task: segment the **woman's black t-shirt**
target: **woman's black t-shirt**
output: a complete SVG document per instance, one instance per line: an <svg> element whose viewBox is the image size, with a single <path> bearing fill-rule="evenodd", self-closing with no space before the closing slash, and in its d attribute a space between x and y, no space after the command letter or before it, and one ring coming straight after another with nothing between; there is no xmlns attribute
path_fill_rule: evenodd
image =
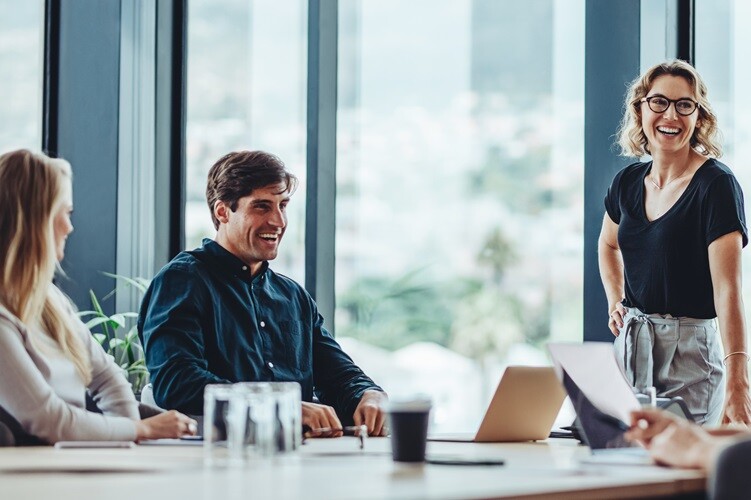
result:
<svg viewBox="0 0 751 500"><path fill-rule="evenodd" d="M618 225L618 241L623 258L625 271L625 306L638 308L644 312L706 319L716 317L708 255L708 245L721 236L736 231L741 231L744 246L748 243L742 189L728 167L715 159L709 159L698 169L684 192L677 201L665 214L651 222L646 217L644 201L644 178L651 170L652 162L636 163L628 166L616 174L605 199L606 214Z"/></svg>

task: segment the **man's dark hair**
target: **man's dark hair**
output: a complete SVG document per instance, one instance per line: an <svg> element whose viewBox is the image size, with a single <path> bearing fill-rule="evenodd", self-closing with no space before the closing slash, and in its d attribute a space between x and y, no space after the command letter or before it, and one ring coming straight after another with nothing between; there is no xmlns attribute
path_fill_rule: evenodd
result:
<svg viewBox="0 0 751 500"><path fill-rule="evenodd" d="M261 151L240 151L229 153L220 158L210 169L207 182L206 197L215 229L219 229L219 222L214 214L214 204L219 200L223 201L234 212L237 208L239 199L249 195L256 189L279 184L283 186L279 193L287 192L293 193L297 186L298 178L286 170L284 163L275 155Z"/></svg>

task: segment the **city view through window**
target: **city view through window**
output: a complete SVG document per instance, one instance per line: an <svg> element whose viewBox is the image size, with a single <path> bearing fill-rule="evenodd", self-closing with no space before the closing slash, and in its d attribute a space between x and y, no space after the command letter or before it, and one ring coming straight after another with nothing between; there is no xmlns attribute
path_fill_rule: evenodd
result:
<svg viewBox="0 0 751 500"><path fill-rule="evenodd" d="M543 344L549 340L581 340L582 332L584 2L523 2L432 0L403 2L340 0L339 49L336 269L336 334L346 351L391 394L425 392L434 398L433 428L474 430L507 364L548 364Z"/></svg>
<svg viewBox="0 0 751 500"><path fill-rule="evenodd" d="M41 147L42 89L42 53L44 5L42 1L15 2L8 0L0 0L0 97L0 153L23 147L38 151Z"/></svg>
<svg viewBox="0 0 751 500"><path fill-rule="evenodd" d="M751 194L751 169L748 165L751 157L751 102L748 98L748 90L751 86L751 68L747 63L748 53L751 48L751 34L744 22L751 17L751 4L742 0L696 0L696 67L706 82L708 89L708 97L718 118L718 124L722 133L723 155L720 160L731 168L743 190L747 208ZM743 251L743 292L747 325L751 315L751 302L748 298L751 293L751 253L748 246ZM746 209L747 222L750 214Z"/></svg>

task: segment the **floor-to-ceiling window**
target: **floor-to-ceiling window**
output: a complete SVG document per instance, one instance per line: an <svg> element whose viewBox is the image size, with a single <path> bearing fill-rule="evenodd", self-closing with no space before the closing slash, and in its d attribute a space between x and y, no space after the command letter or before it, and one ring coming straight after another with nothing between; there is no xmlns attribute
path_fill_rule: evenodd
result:
<svg viewBox="0 0 751 500"><path fill-rule="evenodd" d="M393 394L418 391L432 394L435 403L434 429L470 429L477 424L504 366L511 364L546 364L545 341L582 339L584 44L584 1L413 0L409 2L339 0L339 29L337 146L336 337L364 369Z"/></svg>
<svg viewBox="0 0 751 500"><path fill-rule="evenodd" d="M751 67L748 63L748 54L751 50L751 33L745 24L751 17L751 3L741 0L696 0L695 64L708 85L709 99L717 115L723 139L723 156L719 159L730 166L743 188L747 207L751 196L751 169L749 165L751 154L751 101L748 97L751 86ZM751 251L747 248L743 250L744 296L748 297L751 292ZM751 320L751 300L745 300L746 318Z"/></svg>
<svg viewBox="0 0 751 500"><path fill-rule="evenodd" d="M305 203L307 2L303 0L188 0L188 41L186 161L186 248L195 248L203 238L215 235L205 198L206 176L212 164L225 153L238 150L259 149L276 154L302 182L289 206L289 225L274 268L304 283L304 223Z"/></svg>
<svg viewBox="0 0 751 500"><path fill-rule="evenodd" d="M11 0L0 0L0 153L22 147L39 150L41 146L43 29L44 7L43 2L38 0L19 2Z"/></svg>

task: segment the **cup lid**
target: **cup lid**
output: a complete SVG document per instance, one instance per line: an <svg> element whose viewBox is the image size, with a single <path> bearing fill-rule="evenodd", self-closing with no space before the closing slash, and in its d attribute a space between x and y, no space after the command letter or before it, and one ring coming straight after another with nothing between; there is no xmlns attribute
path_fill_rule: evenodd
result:
<svg viewBox="0 0 751 500"><path fill-rule="evenodd" d="M432 401L430 397L426 395L414 395L416 396L394 398L388 401L384 406L385 411L390 412L416 412L429 411L432 406Z"/></svg>

